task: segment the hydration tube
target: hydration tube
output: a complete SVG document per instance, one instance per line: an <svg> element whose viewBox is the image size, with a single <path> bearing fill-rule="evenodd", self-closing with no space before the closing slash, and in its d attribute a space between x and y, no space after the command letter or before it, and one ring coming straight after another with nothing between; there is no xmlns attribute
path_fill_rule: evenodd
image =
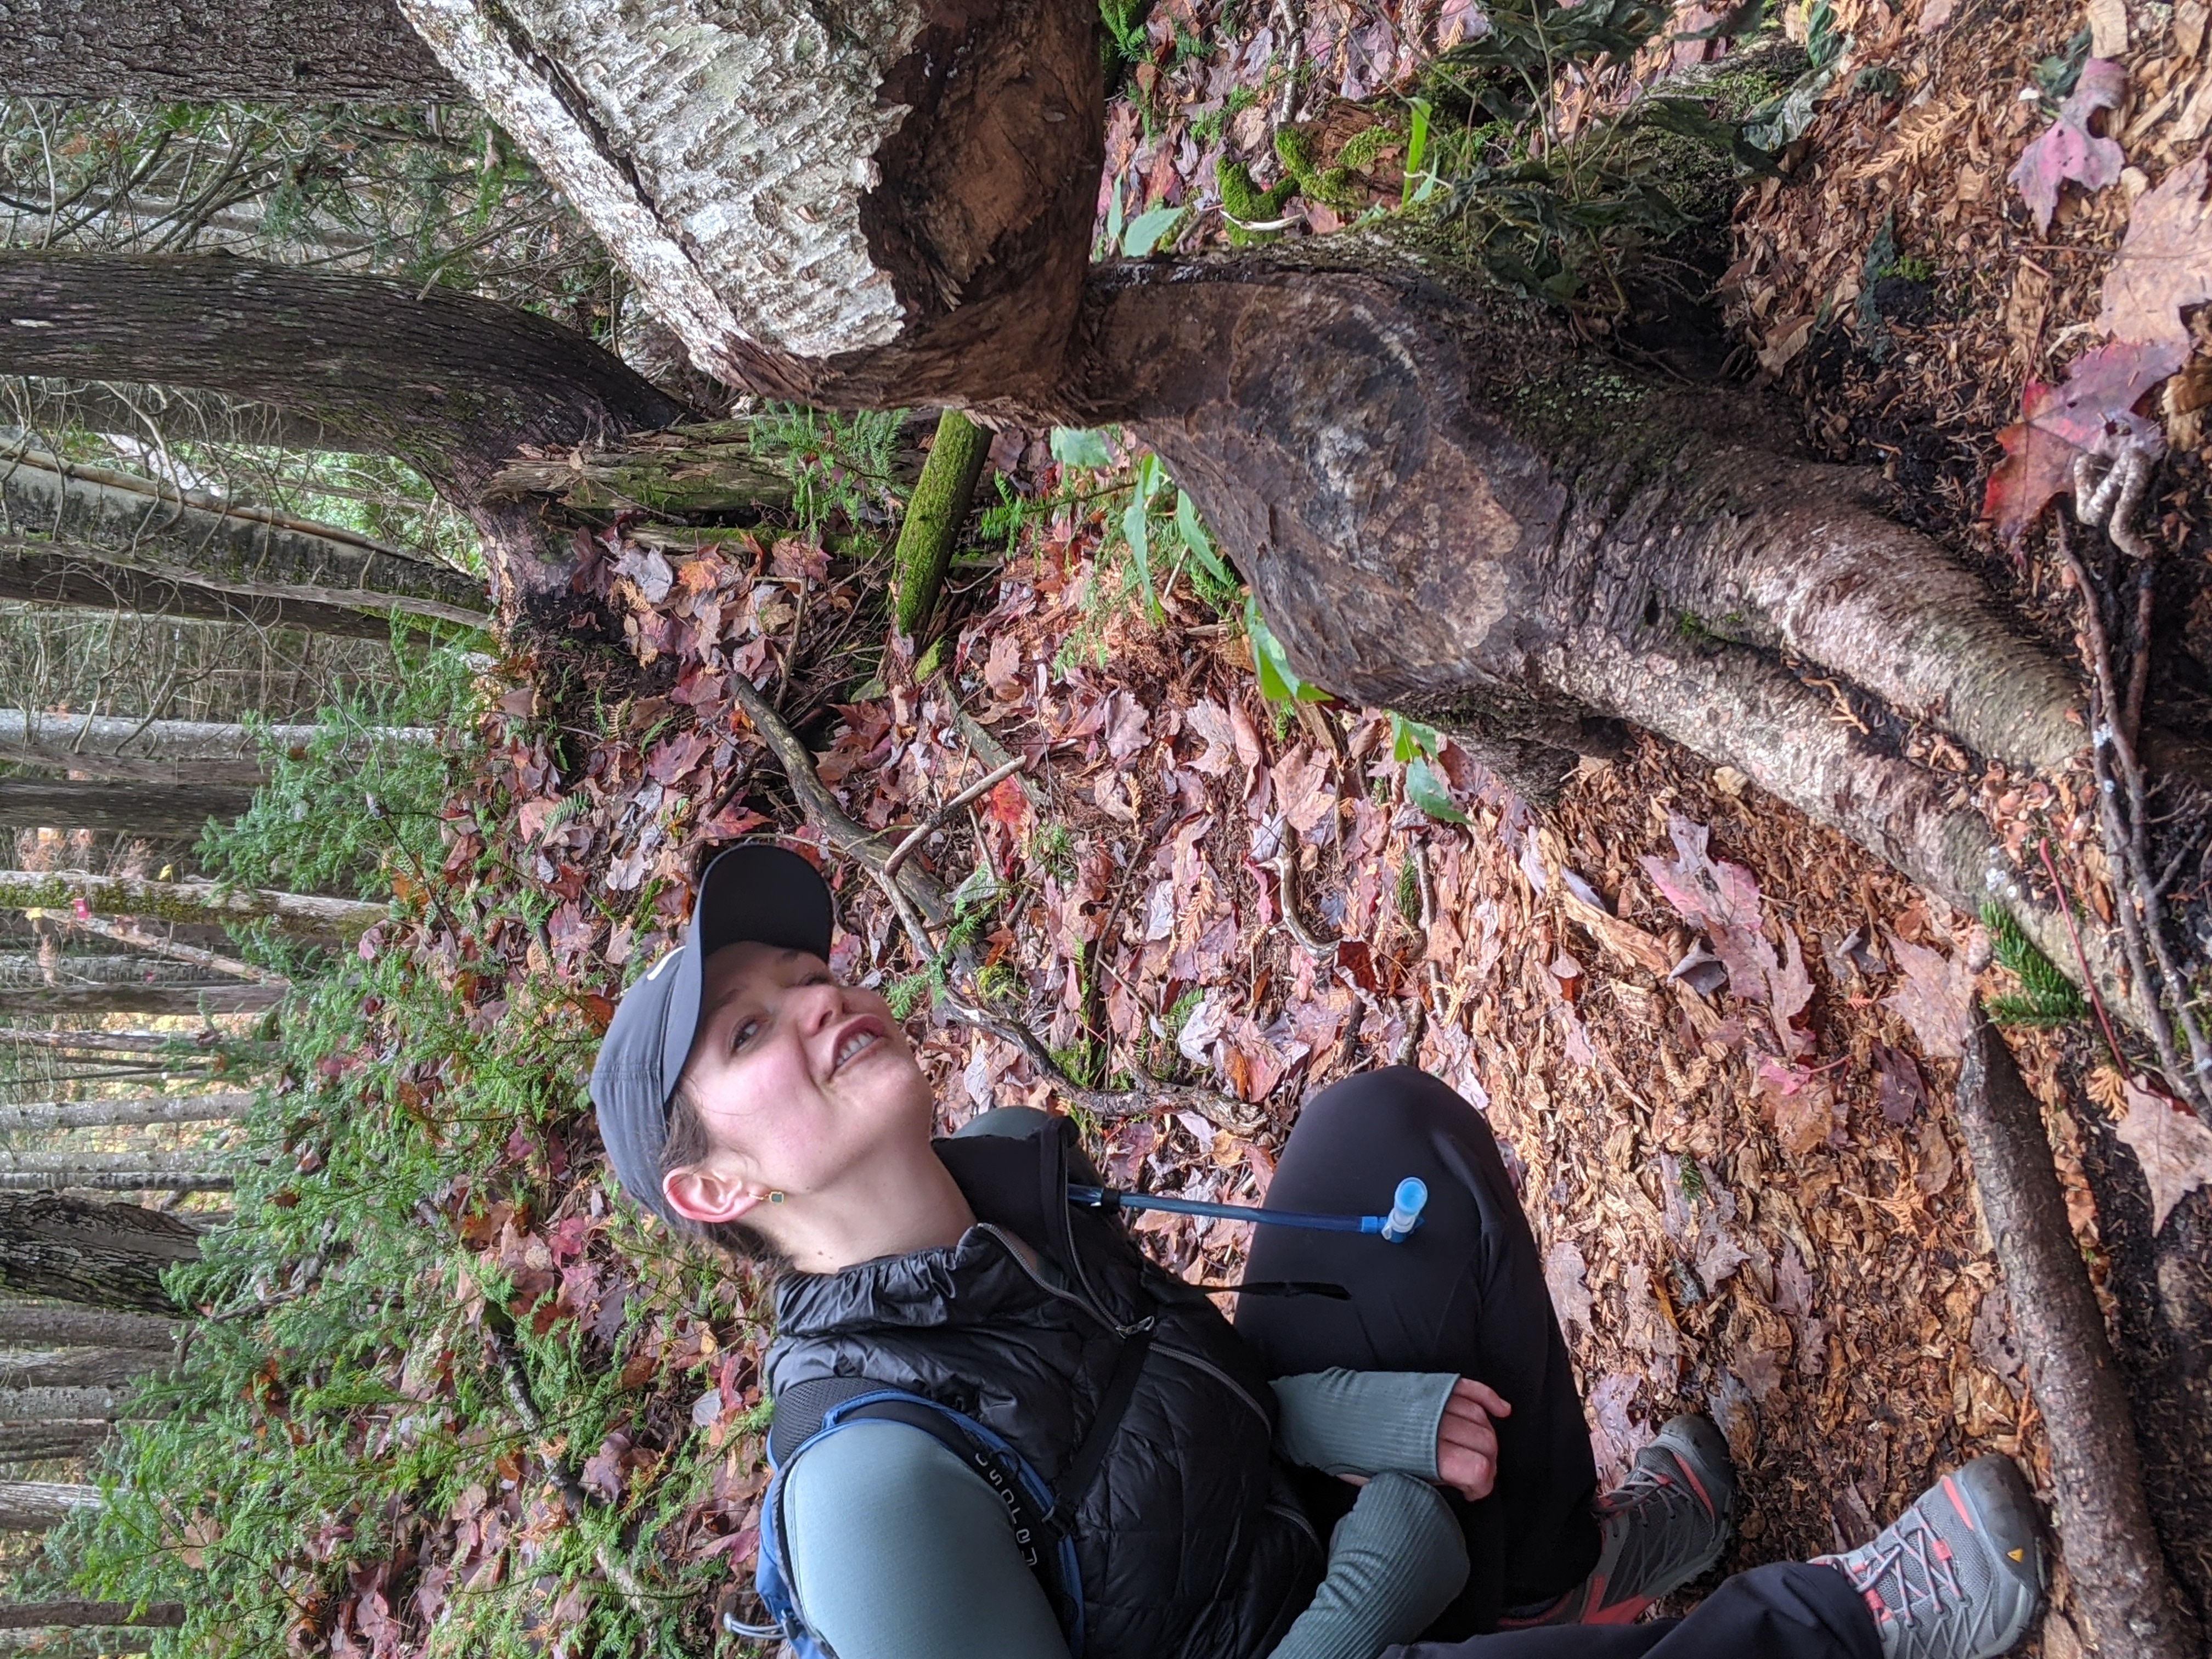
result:
<svg viewBox="0 0 2212 1659"><path fill-rule="evenodd" d="M1071 1204L1094 1209L1147 1210L1325 1231L1377 1235L1389 1243L1403 1243L1420 1224L1428 1194L1424 1182L1410 1176L1399 1183L1388 1214L1346 1215L1290 1212L1126 1192L1092 1186L1070 1184L1066 1194Z"/></svg>

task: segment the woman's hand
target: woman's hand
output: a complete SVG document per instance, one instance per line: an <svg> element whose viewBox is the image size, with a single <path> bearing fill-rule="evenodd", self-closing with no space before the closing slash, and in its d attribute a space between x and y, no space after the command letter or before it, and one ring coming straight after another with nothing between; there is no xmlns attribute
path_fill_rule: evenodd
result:
<svg viewBox="0 0 2212 1659"><path fill-rule="evenodd" d="M1512 1407L1486 1384L1464 1377L1455 1385L1440 1419L1436 1462L1441 1484L1457 1491L1471 1502L1487 1497L1495 1485L1498 1443L1492 1419L1510 1416Z"/></svg>

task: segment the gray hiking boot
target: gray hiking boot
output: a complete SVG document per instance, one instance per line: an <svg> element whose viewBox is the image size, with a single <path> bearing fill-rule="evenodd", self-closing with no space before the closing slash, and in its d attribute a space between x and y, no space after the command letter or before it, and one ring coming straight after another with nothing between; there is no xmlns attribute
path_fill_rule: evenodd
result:
<svg viewBox="0 0 2212 1659"><path fill-rule="evenodd" d="M1621 1486L1600 1498L1595 1506L1602 1538L1601 1558L1587 1580L1547 1608L1504 1619L1500 1628L1562 1624L1627 1624L1638 1617L1653 1602L1705 1573L1719 1560L1729 1538L1737 1487L1726 1441L1705 1416L1686 1414L1672 1419L1636 1457L1634 1468Z"/></svg>
<svg viewBox="0 0 2212 1659"><path fill-rule="evenodd" d="M2010 1458L1988 1455L1944 1477L1866 1546L1843 1554L1815 1558L1844 1573L1863 1596L1878 1628L1885 1659L1993 1659L2015 1645L2033 1622L2047 1576L2037 1511L2027 1481Z"/></svg>

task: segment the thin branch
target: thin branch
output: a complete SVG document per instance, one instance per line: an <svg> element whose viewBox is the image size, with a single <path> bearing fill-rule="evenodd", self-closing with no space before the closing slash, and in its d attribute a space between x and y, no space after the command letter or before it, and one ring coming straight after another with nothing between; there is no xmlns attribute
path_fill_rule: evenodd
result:
<svg viewBox="0 0 2212 1659"><path fill-rule="evenodd" d="M929 836L938 830L963 807L988 793L1010 775L1028 765L1026 757L1016 756L956 795L903 839L885 861L880 877L886 881L894 878L902 865Z"/></svg>
<svg viewBox="0 0 2212 1659"><path fill-rule="evenodd" d="M292 982L285 976L235 958L167 938L158 937L132 925L94 916L71 919L75 927L160 956L256 983L289 990Z"/></svg>

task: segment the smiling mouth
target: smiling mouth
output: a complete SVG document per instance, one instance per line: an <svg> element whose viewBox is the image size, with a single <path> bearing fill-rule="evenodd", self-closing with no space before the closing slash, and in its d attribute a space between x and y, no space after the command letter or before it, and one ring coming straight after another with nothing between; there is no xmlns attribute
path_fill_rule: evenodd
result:
<svg viewBox="0 0 2212 1659"><path fill-rule="evenodd" d="M842 1069L852 1060L872 1048L883 1040L879 1032L864 1028L854 1032L840 1045L833 1060L833 1073Z"/></svg>

